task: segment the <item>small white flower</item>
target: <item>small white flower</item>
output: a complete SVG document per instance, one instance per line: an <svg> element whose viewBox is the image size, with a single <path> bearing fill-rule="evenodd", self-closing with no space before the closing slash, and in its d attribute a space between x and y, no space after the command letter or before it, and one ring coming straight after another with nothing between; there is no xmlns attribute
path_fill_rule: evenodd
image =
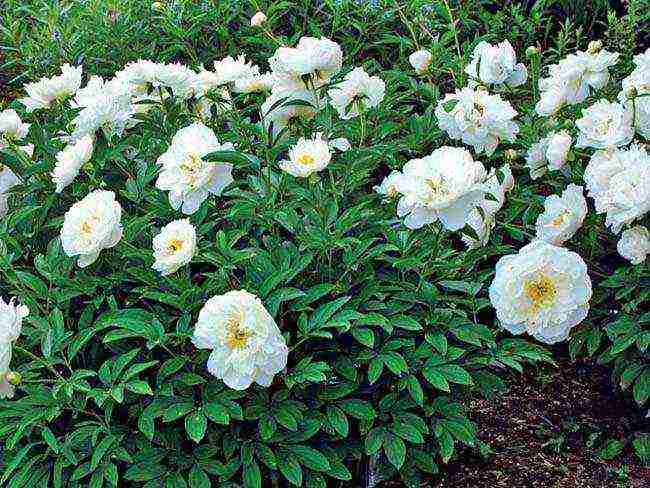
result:
<svg viewBox="0 0 650 488"><path fill-rule="evenodd" d="M422 74L428 71L430 64L432 60L432 56L431 52L425 49L421 49L414 52L409 56L409 62L414 69L418 74Z"/></svg>
<svg viewBox="0 0 650 488"><path fill-rule="evenodd" d="M121 206L115 199L115 195L112 191L96 190L87 195L84 199L74 204L65 215L61 235L61 241L64 252L69 256L78 256L77 263L79 267L85 267L93 263L98 257L101 250L113 247L118 243L122 236L121 215Z"/></svg>
<svg viewBox="0 0 650 488"><path fill-rule="evenodd" d="M451 94L447 94L438 104L435 111L439 126L443 130L453 139L460 139L463 143L473 146L477 153L485 152L488 156L492 154L502 139L513 142L519 130L518 124L512 120L517 114L509 102L502 100L499 95L491 95L485 90L466 87Z"/></svg>
<svg viewBox="0 0 650 488"><path fill-rule="evenodd" d="M570 184L560 197L556 195L552 195L546 198L544 205L545 211L537 217L536 226L536 238L540 239L555 245L560 246L572 237L581 226L587 213L587 204L583 194L583 187Z"/></svg>
<svg viewBox="0 0 650 488"><path fill-rule="evenodd" d="M546 173L547 169L555 170L559 170L565 165L572 143L572 139L569 133L564 130L556 132L552 132L546 137L542 139L531 147L527 153L526 160L532 179L537 179Z"/></svg>
<svg viewBox="0 0 650 488"><path fill-rule="evenodd" d="M351 147L351 145L347 138L337 138L329 140L329 146L332 148L342 152L348 151Z"/></svg>
<svg viewBox="0 0 650 488"><path fill-rule="evenodd" d="M56 76L49 78L43 78L36 82L26 84L24 88L28 95L27 97L17 100L26 107L27 112L32 112L39 109L48 108L52 102L59 100L74 94L80 88L82 73L82 66L73 67L68 64L64 64L61 68L61 75Z"/></svg>
<svg viewBox="0 0 650 488"><path fill-rule="evenodd" d="M280 46L269 60L269 64L273 72L280 76L292 78L299 80L302 76L310 75L312 84L317 87L325 83L329 78L340 70L342 65L342 50L337 43L326 38L301 37L295 48Z"/></svg>
<svg viewBox="0 0 650 488"><path fill-rule="evenodd" d="M258 11L251 17L250 22L251 26L256 27L262 25L267 19L267 17L264 12L260 11Z"/></svg>
<svg viewBox="0 0 650 488"><path fill-rule="evenodd" d="M210 373L223 381L228 387L238 390L245 390L254 382L265 387L270 386L274 376L287 366L288 348L274 320L257 297L243 290L239 290L212 297L201 309L195 328L192 341L197 348L212 350L206 366Z"/></svg>
<svg viewBox="0 0 650 488"><path fill-rule="evenodd" d="M61 151L56 154L56 165L51 175L53 181L56 185L55 193L59 193L75 179L79 173L81 167L89 161L93 152L93 138L90 134L82 137L75 143L69 144Z"/></svg>
<svg viewBox="0 0 650 488"><path fill-rule="evenodd" d="M632 222L650 211L650 156L643 146L632 144L627 150L613 149L595 152L584 172L584 178L590 197L594 199L596 211L600 213L606 212L606 225L610 226L613 232L618 233L624 225Z"/></svg>
<svg viewBox="0 0 650 488"><path fill-rule="evenodd" d="M307 177L327 167L331 159L331 154L328 143L322 139L320 134L316 134L315 139L310 139L300 138L296 144L289 150L289 160L284 160L279 163L279 168L296 177Z"/></svg>
<svg viewBox="0 0 650 488"><path fill-rule="evenodd" d="M204 156L216 151L232 150L234 146L230 143L220 144L213 131L202 123L196 122L180 130L175 134L167 151L158 158L157 163L161 168L156 184L157 188L164 191L169 191L169 200L172 207L176 210L180 209L184 214L192 214L198 210L202 202L211 194L220 195L223 189L233 181L232 174L232 165L228 163L217 163L203 160Z"/></svg>
<svg viewBox="0 0 650 488"><path fill-rule="evenodd" d="M612 103L602 98L583 111L583 117L576 121L576 125L580 131L575 147L589 147L600 149L623 146L631 142L634 133L631 111L618 103Z"/></svg>
<svg viewBox="0 0 650 488"><path fill-rule="evenodd" d="M516 62L516 54L511 44L506 39L500 43L495 45L482 41L475 47L470 64L465 68L465 72L471 77L470 83L475 83L479 81L486 84L493 84L497 85L504 84L514 87L525 83L527 76L527 71L525 65Z"/></svg>
<svg viewBox="0 0 650 488"><path fill-rule="evenodd" d="M191 261L195 254L197 237L195 227L186 219L179 219L171 222L161 229L161 231L153 238L153 252L155 261L152 268L160 272L162 276L171 274Z"/></svg>
<svg viewBox="0 0 650 488"><path fill-rule="evenodd" d="M540 341L551 344L565 340L568 336L571 329L586 318L592 293L591 281L587 273L587 268L581 257L577 254L540 240L536 240L522 248L517 254L502 257L497 263L495 277L489 289L490 299L501 325L513 334L528 333Z"/></svg>
<svg viewBox="0 0 650 488"><path fill-rule="evenodd" d="M337 111L342 119L350 119L358 116L361 112L370 108L377 107L384 97L385 93L385 84L383 80L376 76L369 76L362 67L357 67L345 76L343 80L332 88L328 92L332 105Z"/></svg>
<svg viewBox="0 0 650 488"><path fill-rule="evenodd" d="M398 194L398 180L402 177L402 173L394 169L390 174L383 179L380 185L372 187L376 192L380 194L390 198Z"/></svg>
<svg viewBox="0 0 650 488"><path fill-rule="evenodd" d="M640 226L636 226L622 232L619 242L617 244L617 250L620 255L635 265L643 263L650 252L650 233L646 227Z"/></svg>
<svg viewBox="0 0 650 488"><path fill-rule="evenodd" d="M611 53L605 50L591 50L587 52L580 51L569 55L558 63L548 67L549 76L539 80L540 99L536 106L536 112L542 116L548 116L553 114L566 104L572 105L583 102L591 92L603 88L608 82L610 77L608 68L616 64L619 56L617 53Z"/></svg>
<svg viewBox="0 0 650 488"><path fill-rule="evenodd" d="M439 219L446 229L454 231L462 228L467 221L470 213L476 204L481 201L485 194L484 183L487 173L481 162L475 161L466 149L444 146L421 159L413 159L406 163L400 177L395 179L396 191L403 195L397 206L398 216L405 217L404 223L408 228L416 229Z"/></svg>
<svg viewBox="0 0 650 488"><path fill-rule="evenodd" d="M27 135L31 124L23 123L16 111L12 109L6 109L0 113L0 149L2 146L2 138L20 139L24 139Z"/></svg>
<svg viewBox="0 0 650 488"><path fill-rule="evenodd" d="M0 217L4 217L8 210L8 197L7 192L13 187L21 183L20 178L8 167L0 164Z"/></svg>

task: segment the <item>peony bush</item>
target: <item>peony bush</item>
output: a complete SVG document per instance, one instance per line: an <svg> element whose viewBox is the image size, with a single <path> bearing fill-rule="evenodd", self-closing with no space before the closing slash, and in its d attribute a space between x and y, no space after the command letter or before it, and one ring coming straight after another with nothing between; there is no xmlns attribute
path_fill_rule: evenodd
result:
<svg viewBox="0 0 650 488"><path fill-rule="evenodd" d="M8 96L0 114L0 398L0 484L11 486L139 486L148 487L374 486L389 479L420 487L463 449L488 450L464 408L470 395L498 396L507 373L538 363L554 363L550 344L567 343L571 355L588 354L611 366L614 379L644 408L650 394L648 287L650 159L646 145L650 123L650 51L633 46L620 54L615 42L585 39L565 26L555 46L537 46L538 10L526 25L516 7L509 14L527 29L511 38L500 14L484 36L459 26L458 18L470 24L470 10L436 1L432 21L418 3L401 6L326 5L328 15L356 18L372 7L381 18L373 24L396 53L365 52L337 19L331 32L316 23L287 24L285 2L273 2L266 11L238 7L227 14L236 25L220 23L220 7L205 5L199 9L230 36L242 35L241 45L200 56L154 51L149 58L130 56L111 70L74 55L42 76L21 80L18 96ZM188 15L188 6L153 4L151 16L164 26ZM613 17L605 38L636 19L633 5L625 20ZM207 27L206 17L199 15L193 25Z"/></svg>

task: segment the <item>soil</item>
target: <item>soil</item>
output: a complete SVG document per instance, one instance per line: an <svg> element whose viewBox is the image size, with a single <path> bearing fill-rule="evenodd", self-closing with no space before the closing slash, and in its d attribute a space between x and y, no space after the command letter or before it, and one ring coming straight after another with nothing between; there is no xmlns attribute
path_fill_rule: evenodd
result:
<svg viewBox="0 0 650 488"><path fill-rule="evenodd" d="M473 450L463 451L458 459L442 470L442 479L430 488L604 488L613 487L650 488L650 467L643 467L633 452L630 441L638 433L647 432L650 424L643 411L612 385L607 367L587 362L571 362L564 360L558 363L558 369L533 371L511 378L508 391L492 400L476 399L470 402L471 417L479 427L479 438L491 447L492 452L483 458ZM609 438L627 441L623 452L609 461L600 460L598 452Z"/></svg>

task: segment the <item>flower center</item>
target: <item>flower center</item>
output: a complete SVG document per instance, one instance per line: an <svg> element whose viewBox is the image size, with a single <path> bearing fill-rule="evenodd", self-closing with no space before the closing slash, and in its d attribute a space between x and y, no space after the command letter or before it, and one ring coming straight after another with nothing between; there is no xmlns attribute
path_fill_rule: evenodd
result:
<svg viewBox="0 0 650 488"><path fill-rule="evenodd" d="M311 154L305 153L303 153L298 156L296 160L299 164L307 166L311 166L315 163L315 159Z"/></svg>
<svg viewBox="0 0 650 488"><path fill-rule="evenodd" d="M532 302L534 309L545 308L550 306L554 300L557 292L555 284L552 279L543 274L538 277L524 283L524 293Z"/></svg>
<svg viewBox="0 0 650 488"><path fill-rule="evenodd" d="M563 210L551 223L551 227L557 228L563 225L567 219L569 215L570 212L567 210Z"/></svg>
<svg viewBox="0 0 650 488"><path fill-rule="evenodd" d="M174 253L179 251L182 247L183 246L183 242L179 239L172 239L172 240L168 242L168 250L170 253Z"/></svg>
<svg viewBox="0 0 650 488"><path fill-rule="evenodd" d="M227 323L227 329L226 344L232 349L241 349L245 348L252 333L242 328L241 323L243 319L241 312L231 315Z"/></svg>
<svg viewBox="0 0 650 488"><path fill-rule="evenodd" d="M88 235L93 233L99 221L98 217L94 216L91 216L86 220L81 223L81 232Z"/></svg>
<svg viewBox="0 0 650 488"><path fill-rule="evenodd" d="M183 173L187 178L190 186L195 186L200 178L204 166L203 161L200 156L194 154L190 154L183 162L180 166L180 168Z"/></svg>

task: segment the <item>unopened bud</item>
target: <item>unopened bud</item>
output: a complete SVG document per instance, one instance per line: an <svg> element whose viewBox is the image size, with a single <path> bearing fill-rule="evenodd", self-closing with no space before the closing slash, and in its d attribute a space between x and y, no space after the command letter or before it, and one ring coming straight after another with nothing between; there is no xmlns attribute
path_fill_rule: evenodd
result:
<svg viewBox="0 0 650 488"><path fill-rule="evenodd" d="M598 40L596 41L591 41L588 45L587 53L594 54L601 50L603 46L602 41Z"/></svg>
<svg viewBox="0 0 650 488"><path fill-rule="evenodd" d="M519 155L517 151L513 149L509 149L504 152L505 159L508 161L513 161L517 159Z"/></svg>
<svg viewBox="0 0 650 488"><path fill-rule="evenodd" d="M525 54L528 59L530 59L539 54L539 49L535 46L530 46L526 49Z"/></svg>
<svg viewBox="0 0 650 488"><path fill-rule="evenodd" d="M159 12L162 12L166 6L161 2L156 1L157 2L153 2L151 5L152 10Z"/></svg>
<svg viewBox="0 0 650 488"><path fill-rule="evenodd" d="M638 92L635 86L630 86L625 90L625 94L626 98L631 99L637 98Z"/></svg>
<svg viewBox="0 0 650 488"><path fill-rule="evenodd" d="M255 27L259 26L264 23L267 19L266 15L261 11L259 11L253 15L250 20L250 22L251 26Z"/></svg>
<svg viewBox="0 0 650 488"><path fill-rule="evenodd" d="M7 372L5 376L6 379L11 385L16 386L20 385L20 384L22 380L22 375L16 372Z"/></svg>

